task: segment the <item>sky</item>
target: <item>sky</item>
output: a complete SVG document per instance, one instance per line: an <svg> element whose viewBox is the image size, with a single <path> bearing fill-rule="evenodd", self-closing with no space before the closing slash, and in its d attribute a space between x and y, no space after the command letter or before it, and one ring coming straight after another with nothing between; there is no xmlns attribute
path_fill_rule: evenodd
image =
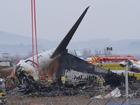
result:
<svg viewBox="0 0 140 105"><path fill-rule="evenodd" d="M84 10L86 7L90 5L90 8L87 13L84 19L80 25L75 35L73 40L76 41L86 41L94 39L108 39L112 40L131 39L140 39L140 6L140 0L36 0L37 2L37 26L38 38L43 38L54 41L63 39L63 38ZM0 31L2 31L19 35L26 36L30 36L31 38L31 25L30 0L0 0Z"/></svg>

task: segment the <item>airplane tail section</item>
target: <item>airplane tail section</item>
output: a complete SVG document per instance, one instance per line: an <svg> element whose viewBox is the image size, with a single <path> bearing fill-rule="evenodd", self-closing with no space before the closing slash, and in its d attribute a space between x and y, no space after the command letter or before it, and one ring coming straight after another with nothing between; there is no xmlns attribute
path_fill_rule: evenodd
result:
<svg viewBox="0 0 140 105"><path fill-rule="evenodd" d="M88 6L85 10L76 22L68 33L61 42L52 55L51 58L53 58L58 55L65 51L67 46L68 46L69 43L77 29L79 25L83 19L89 7Z"/></svg>

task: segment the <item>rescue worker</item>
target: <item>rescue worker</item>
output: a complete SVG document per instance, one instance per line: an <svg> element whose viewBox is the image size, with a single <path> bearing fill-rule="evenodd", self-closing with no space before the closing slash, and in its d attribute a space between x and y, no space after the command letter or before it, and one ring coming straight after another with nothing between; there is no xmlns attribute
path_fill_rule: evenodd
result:
<svg viewBox="0 0 140 105"><path fill-rule="evenodd" d="M65 75L62 75L61 77L61 81L64 86L66 82L66 78Z"/></svg>
<svg viewBox="0 0 140 105"><path fill-rule="evenodd" d="M97 76L97 84L98 84L100 89L99 90L101 95L104 96L105 94L105 89L104 85L105 81L103 77L101 76Z"/></svg>
<svg viewBox="0 0 140 105"><path fill-rule="evenodd" d="M104 78L101 76L97 76L97 84L101 87L103 87L105 82Z"/></svg>
<svg viewBox="0 0 140 105"><path fill-rule="evenodd" d="M68 84L68 79L66 75L62 75L61 78L62 85L65 86Z"/></svg>

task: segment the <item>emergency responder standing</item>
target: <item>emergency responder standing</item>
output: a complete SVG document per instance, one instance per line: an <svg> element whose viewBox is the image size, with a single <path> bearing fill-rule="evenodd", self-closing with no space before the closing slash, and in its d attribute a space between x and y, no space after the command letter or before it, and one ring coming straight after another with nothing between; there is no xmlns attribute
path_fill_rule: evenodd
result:
<svg viewBox="0 0 140 105"><path fill-rule="evenodd" d="M61 81L63 86L66 86L67 82L67 76L66 75L62 75L61 77Z"/></svg>
<svg viewBox="0 0 140 105"><path fill-rule="evenodd" d="M99 86L100 93L104 96L105 94L105 89L104 85L105 81L103 77L101 76L97 76L97 83Z"/></svg>
<svg viewBox="0 0 140 105"><path fill-rule="evenodd" d="M101 76L97 76L97 84L101 87L103 87L105 82L104 78Z"/></svg>

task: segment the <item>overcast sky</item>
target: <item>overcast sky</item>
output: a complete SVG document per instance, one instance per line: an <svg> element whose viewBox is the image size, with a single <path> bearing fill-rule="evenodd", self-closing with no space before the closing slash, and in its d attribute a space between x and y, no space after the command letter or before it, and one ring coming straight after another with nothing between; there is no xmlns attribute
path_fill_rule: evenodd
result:
<svg viewBox="0 0 140 105"><path fill-rule="evenodd" d="M37 17L38 37L41 38L45 38L51 40L59 40L63 38L77 19L88 5L92 5L85 17L83 21L77 31L74 38L75 41L79 40L80 41L104 38L115 39L113 40L127 39L131 39L131 38L135 39L139 38L140 40L140 0L36 0L37 2ZM0 31L3 31L25 36L31 36L31 26L30 5L30 0L0 0Z"/></svg>

